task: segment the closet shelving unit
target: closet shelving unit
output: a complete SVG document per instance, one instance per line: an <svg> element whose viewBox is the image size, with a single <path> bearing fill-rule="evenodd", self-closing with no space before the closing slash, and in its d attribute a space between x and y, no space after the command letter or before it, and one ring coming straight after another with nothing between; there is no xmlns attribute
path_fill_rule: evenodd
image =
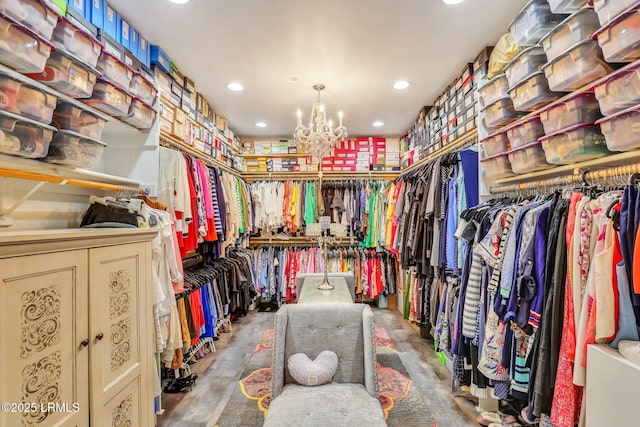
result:
<svg viewBox="0 0 640 427"><path fill-rule="evenodd" d="M477 128L471 131L444 146L410 166L401 170L401 175L404 175L418 169L427 163L438 158L458 150L462 150L478 142L478 133Z"/></svg>
<svg viewBox="0 0 640 427"><path fill-rule="evenodd" d="M640 161L640 150L612 154L599 158L582 162L566 165L562 165L539 171L502 178L495 181L496 184L504 184L539 179L537 178L552 177L560 175L565 175L570 171L574 171L574 175L578 175L586 168L616 166L629 163L637 160ZM640 61L636 61L619 68L608 74L548 104L535 111L528 113L515 121L497 129L492 135L499 133L519 125L531 118L537 115L542 111L563 103L568 99L578 94L592 91L594 87L610 79L612 75L623 73L640 65Z"/></svg>
<svg viewBox="0 0 640 427"><path fill-rule="evenodd" d="M210 166L223 170L236 176L241 178L241 172L232 168L216 159L186 144L182 141L163 132L160 132L160 145L180 151L184 153L200 159Z"/></svg>

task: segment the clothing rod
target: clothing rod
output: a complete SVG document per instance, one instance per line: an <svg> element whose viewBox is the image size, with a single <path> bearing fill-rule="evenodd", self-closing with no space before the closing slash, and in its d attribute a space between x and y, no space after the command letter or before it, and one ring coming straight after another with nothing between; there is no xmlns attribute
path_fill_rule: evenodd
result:
<svg viewBox="0 0 640 427"><path fill-rule="evenodd" d="M489 192L492 194L497 194L523 191L547 187L559 187L579 183L585 185L594 184L599 181L619 179L618 183L622 185L623 177L626 182L632 175L640 173L640 164L633 164L618 167L589 171L579 174L567 175L549 179L502 186L490 187Z"/></svg>
<svg viewBox="0 0 640 427"><path fill-rule="evenodd" d="M197 158L201 160L209 166L216 167L237 177L242 178L241 174L237 171L225 165L208 155L185 145L178 140L176 140L164 134L160 134L160 145L161 145L167 148L174 149L183 153Z"/></svg>
<svg viewBox="0 0 640 427"><path fill-rule="evenodd" d="M359 180L381 180L390 181L394 180L399 176L399 172L388 172L376 171L366 172L351 172L341 173L323 172L320 176L318 172L276 172L270 173L266 172L253 174L249 173L243 173L242 176L245 181L249 183L263 181L285 181L289 180L326 181Z"/></svg>
<svg viewBox="0 0 640 427"><path fill-rule="evenodd" d="M51 183L61 185L67 185L86 188L136 194L144 195L148 193L147 189L122 186L117 185L63 177L31 172L10 169L0 168L0 176L10 178Z"/></svg>

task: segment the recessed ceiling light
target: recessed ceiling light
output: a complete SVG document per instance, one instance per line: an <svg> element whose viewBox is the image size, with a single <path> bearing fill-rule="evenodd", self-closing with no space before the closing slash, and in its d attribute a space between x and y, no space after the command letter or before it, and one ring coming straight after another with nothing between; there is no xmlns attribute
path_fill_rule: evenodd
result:
<svg viewBox="0 0 640 427"><path fill-rule="evenodd" d="M453 5L458 4L463 2L465 0L442 0L443 2L444 3L448 5Z"/></svg>
<svg viewBox="0 0 640 427"><path fill-rule="evenodd" d="M375 127L380 127L384 126L384 122L380 121L376 121L371 124Z"/></svg>
<svg viewBox="0 0 640 427"><path fill-rule="evenodd" d="M233 91L242 91L244 90L244 86L241 84L236 82L232 82L227 85L227 88Z"/></svg>
<svg viewBox="0 0 640 427"><path fill-rule="evenodd" d="M190 0L169 0L170 2L178 4L184 4L188 2Z"/></svg>
<svg viewBox="0 0 640 427"><path fill-rule="evenodd" d="M399 80L393 84L393 88L398 90L402 90L407 88L410 87L411 83L407 81L403 80Z"/></svg>
<svg viewBox="0 0 640 427"><path fill-rule="evenodd" d="M267 127L267 124L265 122L261 122L261 121L254 124L258 127L263 128Z"/></svg>

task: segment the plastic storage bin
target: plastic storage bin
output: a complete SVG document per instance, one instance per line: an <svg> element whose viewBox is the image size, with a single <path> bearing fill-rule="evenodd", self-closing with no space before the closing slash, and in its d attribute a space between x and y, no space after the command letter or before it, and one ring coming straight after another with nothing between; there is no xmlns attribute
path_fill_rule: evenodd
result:
<svg viewBox="0 0 640 427"><path fill-rule="evenodd" d="M156 111L151 107L147 105L141 100L137 98L133 98L128 116L121 119L122 121L140 129L148 129L152 127L156 116Z"/></svg>
<svg viewBox="0 0 640 427"><path fill-rule="evenodd" d="M550 6L546 0L530 0L516 16L509 26L509 30L513 37L515 44L521 46L532 46L537 44L540 38L564 19L565 15L556 15L551 12Z"/></svg>
<svg viewBox="0 0 640 427"><path fill-rule="evenodd" d="M603 82L595 87L595 96L599 103L600 109L604 115L611 115L640 103L640 63L638 65L630 69L618 71L610 76Z"/></svg>
<svg viewBox="0 0 640 427"><path fill-rule="evenodd" d="M589 0L548 0L550 7L552 12L558 14L564 14L573 13L579 10L588 3Z"/></svg>
<svg viewBox="0 0 640 427"><path fill-rule="evenodd" d="M43 1L37 0L0 0L0 12L14 19L34 32L46 40L50 40L59 17L60 16Z"/></svg>
<svg viewBox="0 0 640 427"><path fill-rule="evenodd" d="M99 79L94 89L92 97L84 102L105 113L118 117L128 116L132 100L131 96L122 89L107 81L102 79Z"/></svg>
<svg viewBox="0 0 640 427"><path fill-rule="evenodd" d="M483 165L486 177L492 180L498 179L514 175L508 158L507 152L504 153L502 153L482 159L481 162Z"/></svg>
<svg viewBox="0 0 640 427"><path fill-rule="evenodd" d="M38 84L16 72L2 67L0 70L0 109L47 124L51 122L54 110L56 106L57 96L43 86Z"/></svg>
<svg viewBox="0 0 640 427"><path fill-rule="evenodd" d="M505 74L500 74L490 80L484 85L478 89L481 98L484 106L489 105L508 94L509 86L507 79Z"/></svg>
<svg viewBox="0 0 640 427"><path fill-rule="evenodd" d="M602 52L596 40L585 40L575 45L563 55L547 64L542 68L548 80L549 86L552 91L574 91L604 76L613 71L610 65L605 62L602 53Z"/></svg>
<svg viewBox="0 0 640 427"><path fill-rule="evenodd" d="M606 144L609 150L614 151L628 151L640 148L640 128L637 123L640 123L640 104L627 110L621 111L615 114L602 119L597 122L601 127L601 130L606 139Z"/></svg>
<svg viewBox="0 0 640 427"><path fill-rule="evenodd" d="M107 122L106 119L89 110L89 108L80 102L60 99L54 113L54 120L53 124L60 129L68 130L96 139L101 139L104 128Z"/></svg>
<svg viewBox="0 0 640 427"><path fill-rule="evenodd" d="M637 0L594 0L592 1L594 9L598 16L600 22L603 26L610 22L614 18L624 11L632 6L637 3Z"/></svg>
<svg viewBox="0 0 640 427"><path fill-rule="evenodd" d="M549 168L551 165L546 160L545 153L539 140L508 152L508 158L513 172L519 174L528 173Z"/></svg>
<svg viewBox="0 0 640 427"><path fill-rule="evenodd" d="M553 164L569 164L602 157L609 154L604 136L600 133L600 127L596 125L581 124L557 132L540 139L544 150L547 162Z"/></svg>
<svg viewBox="0 0 640 427"><path fill-rule="evenodd" d="M593 9L583 9L575 13L566 19L542 38L540 42L546 53L549 62L550 62L564 54L568 49L581 41L591 39L593 35L600 27L598 18Z"/></svg>
<svg viewBox="0 0 640 427"><path fill-rule="evenodd" d="M142 74L138 73L134 73L130 86L130 93L135 96L139 98L144 102L149 105L153 105L156 95L157 91L153 83L146 79Z"/></svg>
<svg viewBox="0 0 640 427"><path fill-rule="evenodd" d="M547 104L559 98L560 94L552 92L549 88L547 80L543 72L537 72L509 92L516 110L525 112L530 111L534 111Z"/></svg>
<svg viewBox="0 0 640 427"><path fill-rule="evenodd" d="M74 167L85 168L93 168L99 165L106 144L100 141L69 131L62 130L57 133L50 145L45 161Z"/></svg>
<svg viewBox="0 0 640 427"><path fill-rule="evenodd" d="M609 62L632 62L640 58L640 2L636 7L622 14L615 18L595 33L594 35L602 49L605 60Z"/></svg>
<svg viewBox="0 0 640 427"><path fill-rule="evenodd" d="M0 153L15 155L28 158L40 158L46 155L55 130L53 127L0 110Z"/></svg>
<svg viewBox="0 0 640 427"><path fill-rule="evenodd" d="M16 71L24 73L37 73L43 71L47 60L53 49L52 45L12 19L0 13L0 62Z"/></svg>
<svg viewBox="0 0 640 427"><path fill-rule="evenodd" d="M67 53L92 67L96 67L99 58L102 51L102 46L99 41L90 34L72 24L69 20L62 18L58 23L53 33L52 42L57 49L62 49Z"/></svg>
<svg viewBox="0 0 640 427"><path fill-rule="evenodd" d="M483 151L484 157L489 157L493 156L497 154L503 153L509 150L509 141L507 137L506 132L502 131L492 135L480 142Z"/></svg>
<svg viewBox="0 0 640 427"><path fill-rule="evenodd" d="M598 102L594 93L588 92L575 95L540 112L540 119L546 134L552 134L558 131L581 123L592 124L602 116L600 110Z"/></svg>
<svg viewBox="0 0 640 427"><path fill-rule="evenodd" d="M513 103L510 97L506 96L486 107L483 111L485 115L485 121L487 126L493 128L507 124L519 118L522 115L516 111Z"/></svg>
<svg viewBox="0 0 640 427"><path fill-rule="evenodd" d="M505 68L504 72L508 81L509 88L512 89L520 83L539 70L541 66L547 62L547 57L544 51L541 47L537 46L528 48L519 53Z"/></svg>
<svg viewBox="0 0 640 427"><path fill-rule="evenodd" d="M536 141L541 137L544 136L544 130L539 116L534 116L521 123L513 126L506 130L506 135L513 150Z"/></svg>
<svg viewBox="0 0 640 427"><path fill-rule="evenodd" d="M97 78L98 72L94 70L82 63L68 56L60 51L51 52L51 56L47 62L46 67L43 73L35 74L30 74L31 78L42 82L65 94L75 98L87 98L91 96Z"/></svg>
<svg viewBox="0 0 640 427"><path fill-rule="evenodd" d="M97 70L101 72L104 79L116 84L122 88L129 89L134 72L133 69L112 54L106 51L103 51L98 61Z"/></svg>

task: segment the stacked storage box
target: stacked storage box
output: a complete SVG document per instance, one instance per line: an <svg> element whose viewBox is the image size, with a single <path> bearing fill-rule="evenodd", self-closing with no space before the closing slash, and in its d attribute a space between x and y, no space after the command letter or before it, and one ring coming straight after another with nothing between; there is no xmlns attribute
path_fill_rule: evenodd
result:
<svg viewBox="0 0 640 427"><path fill-rule="evenodd" d="M597 17L592 8L584 8L575 12L563 20L542 39L541 43L547 55L547 62L542 68L547 78L551 90L570 92L578 90L613 71L613 67L605 61L598 43L592 37L599 26ZM542 111L540 116L546 135L541 140L547 161L552 164L568 164L605 156L609 154L599 127L593 124L600 116L592 94L580 92L565 99L561 104L555 103ZM572 10L570 5L566 6Z"/></svg>

